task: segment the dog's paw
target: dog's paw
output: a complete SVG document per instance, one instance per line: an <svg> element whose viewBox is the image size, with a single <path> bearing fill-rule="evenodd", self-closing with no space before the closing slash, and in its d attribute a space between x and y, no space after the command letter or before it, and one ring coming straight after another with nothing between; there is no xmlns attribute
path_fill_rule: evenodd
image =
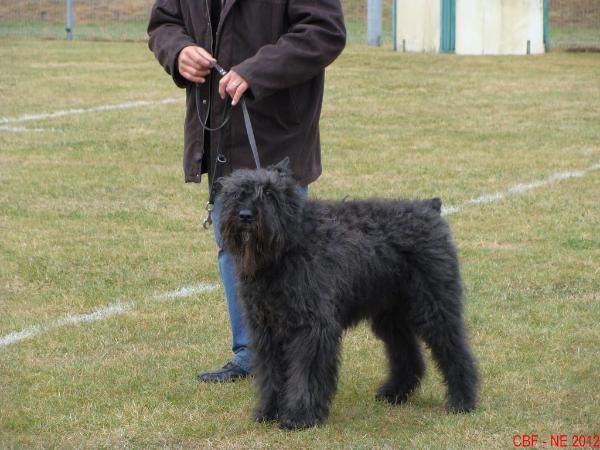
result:
<svg viewBox="0 0 600 450"><path fill-rule="evenodd" d="M292 418L282 418L279 425L281 429L290 430L298 430L313 427L320 424L322 422L314 417L296 417Z"/></svg>
<svg viewBox="0 0 600 450"><path fill-rule="evenodd" d="M446 409L450 413L467 413L474 410L476 406L476 401L473 399L452 399L447 402Z"/></svg>
<svg viewBox="0 0 600 450"><path fill-rule="evenodd" d="M268 422L272 422L278 419L278 415L276 411L272 410L256 410L253 414L253 418L256 422L263 423Z"/></svg>
<svg viewBox="0 0 600 450"><path fill-rule="evenodd" d="M376 400L381 401L386 401L394 405L403 403L407 400L410 394L415 388L410 389L405 387L404 388L390 385L386 383L379 388L375 396Z"/></svg>

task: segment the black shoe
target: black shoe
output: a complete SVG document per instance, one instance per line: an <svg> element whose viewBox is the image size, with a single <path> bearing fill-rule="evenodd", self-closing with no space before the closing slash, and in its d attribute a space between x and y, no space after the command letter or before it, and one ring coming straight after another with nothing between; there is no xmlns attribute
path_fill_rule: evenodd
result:
<svg viewBox="0 0 600 450"><path fill-rule="evenodd" d="M205 382L232 382L241 379L249 377L251 374L236 364L230 361L222 368L212 372L207 372L198 374L197 377L198 381Z"/></svg>

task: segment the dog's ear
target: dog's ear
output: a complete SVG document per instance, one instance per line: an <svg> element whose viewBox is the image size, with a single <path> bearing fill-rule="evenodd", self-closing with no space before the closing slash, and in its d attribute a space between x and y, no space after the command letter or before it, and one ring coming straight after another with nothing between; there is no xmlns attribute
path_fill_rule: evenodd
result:
<svg viewBox="0 0 600 450"><path fill-rule="evenodd" d="M220 190L222 190L227 186L228 182L228 177L220 177L215 180L215 187L216 187Z"/></svg>
<svg viewBox="0 0 600 450"><path fill-rule="evenodd" d="M292 172L290 166L290 161L289 157L286 156L285 158L278 163L268 168L277 172L281 175L283 176L287 176L291 175Z"/></svg>
<svg viewBox="0 0 600 450"><path fill-rule="evenodd" d="M433 209L439 213L441 213L442 202L440 198L436 197L429 200L430 204Z"/></svg>
<svg viewBox="0 0 600 450"><path fill-rule="evenodd" d="M224 176L216 179L212 188L213 189L217 189L217 192L231 191L236 189L235 185L235 181L234 176L230 175L228 176Z"/></svg>

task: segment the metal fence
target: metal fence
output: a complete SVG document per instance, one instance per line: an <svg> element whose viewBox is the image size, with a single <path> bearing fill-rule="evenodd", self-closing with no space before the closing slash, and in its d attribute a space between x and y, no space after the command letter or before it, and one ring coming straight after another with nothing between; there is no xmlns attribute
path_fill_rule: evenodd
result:
<svg viewBox="0 0 600 450"><path fill-rule="evenodd" d="M73 35L74 39L91 40L142 40L147 39L146 28L148 17L153 0L73 0ZM67 0L0 0L0 36L60 39L66 39Z"/></svg>
<svg viewBox="0 0 600 450"><path fill-rule="evenodd" d="M85 40L143 40L147 39L145 30L148 16L153 0L72 0L74 5L73 10L73 38ZM600 0L550 0L549 23L550 49L560 49L600 50ZM14 37L64 39L66 35L66 0L0 0L0 37ZM342 0L348 32L348 41L352 44L367 44L367 0ZM383 14L382 46L392 46L392 18L393 0L382 0Z"/></svg>
<svg viewBox="0 0 600 450"><path fill-rule="evenodd" d="M147 40L146 31L147 20L154 0L73 0L73 38L85 40ZM55 39L64 39L66 35L67 0L0 0L0 37L21 37ZM367 0L342 0L347 24L349 43L367 43ZM392 0L383 0L383 28L382 45L391 45L391 16Z"/></svg>
<svg viewBox="0 0 600 450"><path fill-rule="evenodd" d="M590 50L600 51L600 0L550 0L549 17L550 49Z"/></svg>

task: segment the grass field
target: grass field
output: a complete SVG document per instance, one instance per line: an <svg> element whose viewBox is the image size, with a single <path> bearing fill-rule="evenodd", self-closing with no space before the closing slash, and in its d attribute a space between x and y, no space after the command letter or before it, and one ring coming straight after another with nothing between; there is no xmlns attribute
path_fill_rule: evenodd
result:
<svg viewBox="0 0 600 450"><path fill-rule="evenodd" d="M513 448L513 435L536 434L548 442L551 434L586 435L600 434L600 169L518 193L518 189L495 202L469 205L468 200L563 173L589 169L600 163L600 57L592 54L556 53L538 57L471 57L396 54L386 50L351 46L328 71L322 126L324 176L310 188L310 195L321 198L365 197L374 195L412 197L440 196L446 205L465 205L448 217L460 251L466 287L466 315L482 378L480 407L472 414L456 416L444 413L444 386L431 360L424 383L409 403L396 407L374 402L374 391L385 375L383 348L364 325L345 334L340 384L329 422L323 427L292 433L249 420L255 392L250 381L227 385L197 385L195 372L223 364L228 357L229 333L222 288L186 296L156 297L184 286L218 283L213 239L200 226L207 185L184 185L181 172L183 98L142 43L0 40L0 47L0 338L39 326L37 335L0 347L0 448L477 448ZM179 102L26 121L6 120L26 115L142 100L156 101L181 97ZM92 322L64 320L114 304L128 304L129 312Z"/></svg>

